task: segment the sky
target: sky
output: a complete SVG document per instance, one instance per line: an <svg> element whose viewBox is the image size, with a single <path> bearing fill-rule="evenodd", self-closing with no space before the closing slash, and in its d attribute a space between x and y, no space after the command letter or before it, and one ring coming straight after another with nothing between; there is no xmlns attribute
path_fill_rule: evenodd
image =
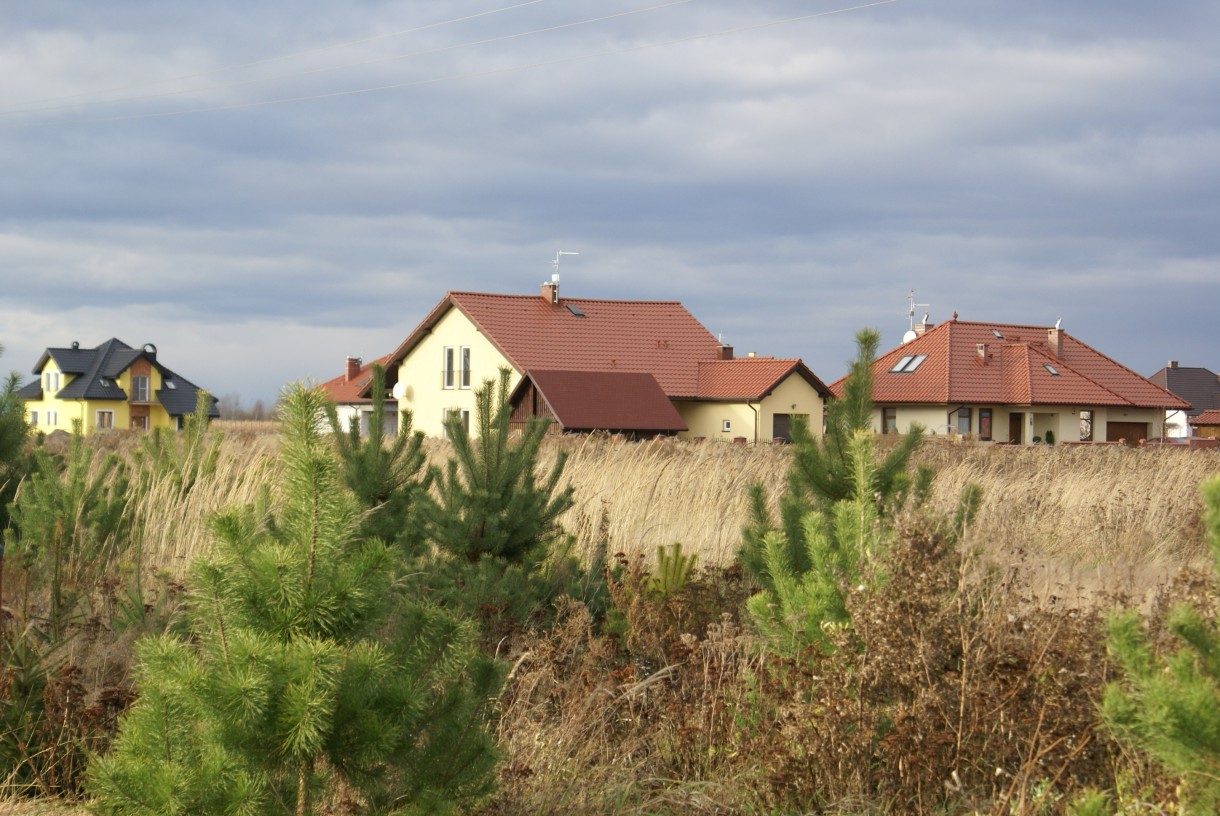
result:
<svg viewBox="0 0 1220 816"><path fill-rule="evenodd" d="M368 360L393 351L448 290L535 294L560 257L561 296L681 301L713 333L742 353L802 358L827 383L845 373L858 328L877 327L887 350L909 329L909 294L934 323L951 318L1062 327L1146 377L1173 361L1220 369L1220 3L893 0L871 4L817 0L434 0L430 3L359 0L180 3L116 0L101 4L44 0L6 8L0 44L0 371L29 372L45 348L117 338L133 346L155 343L162 363L218 396L271 402L287 383L337 377L348 355Z"/></svg>

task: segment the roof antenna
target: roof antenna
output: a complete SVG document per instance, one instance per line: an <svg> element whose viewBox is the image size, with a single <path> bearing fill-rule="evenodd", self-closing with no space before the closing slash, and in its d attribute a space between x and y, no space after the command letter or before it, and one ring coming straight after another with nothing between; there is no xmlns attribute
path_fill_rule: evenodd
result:
<svg viewBox="0 0 1220 816"><path fill-rule="evenodd" d="M909 330L904 334L903 341L904 344L910 342L919 336L914 329L914 318L917 307L928 307L930 304L915 302L915 290L911 289L908 295L908 306ZM930 314L926 312L922 322L926 324Z"/></svg>
<svg viewBox="0 0 1220 816"><path fill-rule="evenodd" d="M552 278L552 283L559 284L559 270L561 257L567 255L575 256L580 254L579 252L558 250L554 259L552 262L553 271Z"/></svg>

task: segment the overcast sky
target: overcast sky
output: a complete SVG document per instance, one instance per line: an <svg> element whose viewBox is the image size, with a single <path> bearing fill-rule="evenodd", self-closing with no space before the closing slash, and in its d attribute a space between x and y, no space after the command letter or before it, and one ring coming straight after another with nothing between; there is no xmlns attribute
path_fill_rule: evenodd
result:
<svg viewBox="0 0 1220 816"><path fill-rule="evenodd" d="M899 0L867 6L803 0L486 0L166 3L126 0L92 3L43 0L6 7L0 38L0 370L29 373L43 348L118 338L134 346L155 342L166 365L218 395L271 401L287 381L336 377L347 355L371 358L390 352L449 289L535 294L562 248L561 294L576 297L677 300L739 352L801 357L827 382L844 374L858 327L877 327L887 349L908 329L907 294L914 288L920 315L1047 325L1062 317L1065 330L1146 376L1171 359L1220 371L1220 3Z"/></svg>

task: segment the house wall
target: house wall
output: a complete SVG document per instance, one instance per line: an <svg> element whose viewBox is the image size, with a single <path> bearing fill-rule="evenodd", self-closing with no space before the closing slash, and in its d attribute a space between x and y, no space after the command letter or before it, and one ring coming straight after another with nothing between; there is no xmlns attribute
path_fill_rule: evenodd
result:
<svg viewBox="0 0 1220 816"><path fill-rule="evenodd" d="M738 437L745 437L748 442L769 441L774 438L774 418L776 414L805 414L814 435L820 438L822 431L823 399L800 375L792 374L759 403L695 401L675 401L675 405L688 427L688 431L679 433L680 438L703 437L710 441L732 441ZM725 419L730 422L729 431L722 430Z"/></svg>
<svg viewBox="0 0 1220 816"><path fill-rule="evenodd" d="M49 398L49 392L46 386L48 373L61 375L59 385L61 389L71 381L73 376L62 374L53 359L49 359L39 374L43 390L43 399L25 401L25 414L27 421L32 421L32 416L36 413L37 421L33 426L39 431L49 433L55 430L72 431L72 418L79 416L79 412L75 410L71 414L67 413L69 404L62 401ZM56 415L54 423L50 420L49 411L54 411Z"/></svg>
<svg viewBox="0 0 1220 816"><path fill-rule="evenodd" d="M751 442L755 440L755 412L745 403L698 401L675 401L674 404L689 430L678 433L679 438L688 439L699 437L712 441L732 442L736 437L742 437ZM727 431L722 428L726 420L730 423Z"/></svg>
<svg viewBox="0 0 1220 816"><path fill-rule="evenodd" d="M972 409L971 433L977 436L979 431L979 408L992 409L992 442L1005 443L1009 440L1010 415L1016 413L1022 414L1022 442L1032 445L1035 435L1041 440L1046 440L1047 431L1053 431L1056 443L1080 441L1080 412L1089 408L1078 406L1022 406L966 405ZM926 406L897 406L897 433L906 433L914 422L921 424L927 433L934 435L957 435L957 424L949 406L940 405ZM1156 409L1120 408L1093 408L1093 441L1106 441L1106 422L1140 422L1149 424L1149 436L1161 436L1164 425L1164 413ZM873 416L873 429L880 433L882 409L877 407ZM951 410L955 411L960 406L954 405Z"/></svg>
<svg viewBox="0 0 1220 816"><path fill-rule="evenodd" d="M399 368L398 381L404 385L403 394L399 401L399 409L412 411L413 428L431 436L442 436L445 409L466 410L475 415L475 391L487 379L496 380L500 366L509 366L508 361L459 309L451 308L405 358ZM444 347L455 347L455 382L453 388L444 388ZM461 350L464 345L471 348L470 386L466 389L461 386ZM521 375L514 370L509 385L510 390L517 384Z"/></svg>

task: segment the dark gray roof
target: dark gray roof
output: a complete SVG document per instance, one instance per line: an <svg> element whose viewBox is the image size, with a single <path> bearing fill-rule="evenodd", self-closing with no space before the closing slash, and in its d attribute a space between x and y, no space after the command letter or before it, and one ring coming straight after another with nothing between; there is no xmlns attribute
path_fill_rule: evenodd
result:
<svg viewBox="0 0 1220 816"><path fill-rule="evenodd" d="M48 348L39 359L32 373L40 375L48 360L53 360L63 373L76 376L54 396L61 399L126 400L128 395L117 385L117 378L139 359L147 359L161 374L163 387L156 392L157 399L171 416L181 416L194 413L200 388L166 367L157 360L155 347L150 345L140 349L134 349L116 338L112 338L93 349L83 349L75 344L69 348ZM41 377L20 389L22 398L28 400L41 399L43 395ZM208 411L209 417L219 417L217 399L213 397Z"/></svg>
<svg viewBox="0 0 1220 816"><path fill-rule="evenodd" d="M1186 413L1190 418L1210 409L1220 409L1220 377L1208 369L1200 367L1183 367L1178 366L1163 368L1148 379L1190 403L1193 407Z"/></svg>

